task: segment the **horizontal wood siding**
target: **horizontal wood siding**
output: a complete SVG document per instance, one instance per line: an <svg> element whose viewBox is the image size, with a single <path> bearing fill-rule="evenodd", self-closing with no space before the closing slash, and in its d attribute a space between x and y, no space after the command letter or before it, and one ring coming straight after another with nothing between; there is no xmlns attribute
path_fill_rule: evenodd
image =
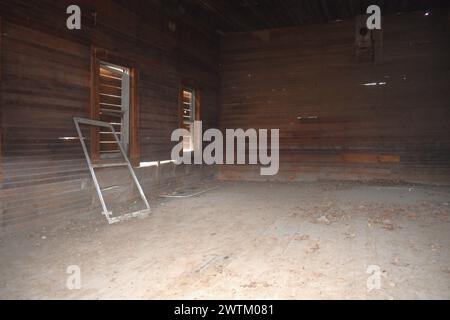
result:
<svg viewBox="0 0 450 320"><path fill-rule="evenodd" d="M384 37L384 60L379 63L357 63L355 57L354 22L348 21L323 25L249 33L231 34L223 39L221 57L222 79L220 128L280 128L280 174L271 178L280 180L313 179L393 179L423 182L450 182L450 37L448 12L436 12L426 18L422 12L384 17L383 21ZM265 179L269 177L260 177L258 168L243 166L223 166L220 177L227 179ZM386 84L374 86L362 85L373 82ZM317 117L298 121L297 117Z"/></svg>
<svg viewBox="0 0 450 320"><path fill-rule="evenodd" d="M205 126L217 126L219 81L218 70L219 39L213 34L209 35L197 30L193 23L175 21L178 29L171 31L168 27L169 19L157 6L153 9L150 3L145 8L154 15L154 19L145 19L132 10L113 1L79 1L82 11L82 30L69 31L66 27L66 8L72 1L0 1L2 21L1 46L1 145L0 226L36 221L41 216L64 216L97 208L90 177L79 141L71 137L77 137L72 117L90 117L91 55L93 46L109 50L134 62L139 73L138 96L140 115L139 133L141 162L170 160L171 143L170 134L178 125L178 91L185 76L196 81L204 93L202 108ZM187 180L193 183L213 175L212 171L198 166L190 168L174 168L170 165L139 169L138 173L143 179L144 188L152 196L169 188L176 188Z"/></svg>

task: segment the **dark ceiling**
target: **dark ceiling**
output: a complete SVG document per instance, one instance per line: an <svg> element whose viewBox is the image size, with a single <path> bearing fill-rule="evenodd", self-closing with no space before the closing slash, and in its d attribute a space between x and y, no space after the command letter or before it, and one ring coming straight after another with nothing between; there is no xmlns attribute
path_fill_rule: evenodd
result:
<svg viewBox="0 0 450 320"><path fill-rule="evenodd" d="M209 34L212 32L222 34L232 32L239 32L290 27L312 24L326 23L330 21L349 19L358 14L364 13L369 5L375 4L380 6L383 15L420 10L432 11L450 7L450 0L114 0L147 19L154 19L157 11L161 11L167 17L184 21L189 24L194 24L198 28Z"/></svg>
<svg viewBox="0 0 450 320"><path fill-rule="evenodd" d="M162 0L162 6L172 14L183 15L196 19L200 24L213 28L220 33L235 32L298 26L308 24L325 23L330 21L347 19L364 12L370 4L376 4L380 6L384 14L421 10L429 10L433 8L448 7L450 0Z"/></svg>

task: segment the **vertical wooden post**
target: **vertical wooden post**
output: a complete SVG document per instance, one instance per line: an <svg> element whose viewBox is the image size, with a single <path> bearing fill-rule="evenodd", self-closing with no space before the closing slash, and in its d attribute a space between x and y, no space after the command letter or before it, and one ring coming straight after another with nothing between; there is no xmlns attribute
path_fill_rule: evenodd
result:
<svg viewBox="0 0 450 320"><path fill-rule="evenodd" d="M133 166L139 166L140 162L140 140L139 133L140 119L139 96L138 87L139 79L139 75L137 70L134 66L130 71L131 80L130 89L130 110L131 114L130 121L130 153L129 157L131 162Z"/></svg>
<svg viewBox="0 0 450 320"><path fill-rule="evenodd" d="M2 101L2 97L3 85L2 85L3 62L2 51L3 53L2 41L3 37L2 22L2 18L0 15L0 182L4 181L3 180L3 168L2 163L3 149L3 145L4 127L2 122L3 120L2 109L3 111Z"/></svg>
<svg viewBox="0 0 450 320"><path fill-rule="evenodd" d="M100 67L98 58L97 57L96 50L93 46L91 52L91 113L90 115L92 120L99 120L99 113L100 111L98 90L99 72ZM99 127L90 127L90 145L91 157L94 162L100 158L100 147L99 143L100 139Z"/></svg>

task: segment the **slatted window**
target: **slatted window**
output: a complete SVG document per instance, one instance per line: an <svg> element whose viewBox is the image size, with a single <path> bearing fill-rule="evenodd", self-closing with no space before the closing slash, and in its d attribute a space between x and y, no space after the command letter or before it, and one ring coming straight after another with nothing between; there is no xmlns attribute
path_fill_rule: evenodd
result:
<svg viewBox="0 0 450 320"><path fill-rule="evenodd" d="M195 107L195 92L194 90L183 88L181 96L182 96L181 111L181 127L190 131L190 135L184 137L183 144L183 152L189 152L194 150L194 132L193 127L195 119L196 112Z"/></svg>
<svg viewBox="0 0 450 320"><path fill-rule="evenodd" d="M99 65L98 80L98 116L99 120L112 124L114 128L119 135L122 146L127 153L129 149L130 115L130 70L124 67L100 61ZM119 153L119 148L111 132L104 131L100 131L99 136L99 150L101 158L107 158L115 155Z"/></svg>

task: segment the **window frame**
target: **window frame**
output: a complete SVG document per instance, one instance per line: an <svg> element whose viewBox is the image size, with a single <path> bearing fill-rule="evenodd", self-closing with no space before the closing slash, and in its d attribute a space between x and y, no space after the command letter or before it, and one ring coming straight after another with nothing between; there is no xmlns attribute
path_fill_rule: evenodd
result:
<svg viewBox="0 0 450 320"><path fill-rule="evenodd" d="M193 111L194 117L193 122L197 121L201 121L201 89L200 89L194 85L182 83L179 90L179 120L178 127L183 128L184 121L183 118L183 108L184 110L183 101L183 92L188 91L192 93L193 99L193 105L194 113ZM192 150L186 150L186 152L183 148L183 153L193 153L201 144L201 139L196 134L196 130L191 130L192 142Z"/></svg>
<svg viewBox="0 0 450 320"><path fill-rule="evenodd" d="M90 115L92 120L99 120L100 103L99 98L99 75L101 63L107 63L123 67L128 69L130 78L129 85L129 93L130 97L129 108L129 126L128 156L133 166L139 166L140 162L139 124L139 118L138 81L139 75L135 63L105 49L96 47L92 47L91 66L91 96ZM100 130L97 128L91 128L91 156L94 161L100 161Z"/></svg>

